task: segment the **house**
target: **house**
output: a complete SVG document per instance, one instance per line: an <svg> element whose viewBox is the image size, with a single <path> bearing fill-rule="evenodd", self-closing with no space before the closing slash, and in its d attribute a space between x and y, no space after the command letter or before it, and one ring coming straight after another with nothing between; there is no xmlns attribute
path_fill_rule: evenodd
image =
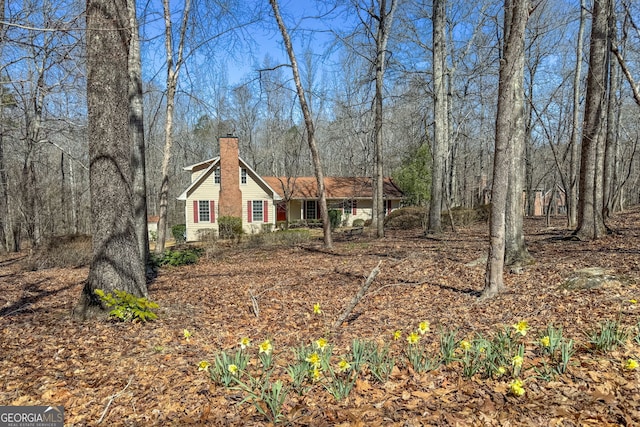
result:
<svg viewBox="0 0 640 427"><path fill-rule="evenodd" d="M220 156L182 168L191 173L191 183L177 199L185 202L185 221L188 241L199 240L205 232L218 231L218 219L223 216L242 217L243 228L248 234L273 229L278 222L287 221L315 220L319 218L318 195L317 186L315 177L261 177L239 156L238 137L229 136L219 138L220 148ZM344 225L351 225L354 219L370 219L372 215L372 202L371 179L366 177L324 177L325 192L329 209L341 209ZM399 207L403 196L402 192L389 178L385 178L384 185L385 214Z"/></svg>

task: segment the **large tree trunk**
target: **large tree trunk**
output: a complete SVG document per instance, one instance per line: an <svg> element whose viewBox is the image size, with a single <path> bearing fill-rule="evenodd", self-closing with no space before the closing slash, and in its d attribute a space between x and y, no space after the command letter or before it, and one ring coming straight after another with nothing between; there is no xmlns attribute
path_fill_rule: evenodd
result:
<svg viewBox="0 0 640 427"><path fill-rule="evenodd" d="M580 86L582 63L584 32L587 12L585 2L585 0L581 0L580 5L580 21L576 51L576 64L573 82L573 98L572 127L570 141L570 164L568 185L566 198L568 226L572 228L576 226L577 222L578 189L579 169L579 146L580 124L579 120L580 100Z"/></svg>
<svg viewBox="0 0 640 427"><path fill-rule="evenodd" d="M619 64L612 59L610 51L613 49L608 49L607 60L609 73L608 84L607 121L604 153L603 194L603 210L602 214L605 221L614 212L614 197L617 185L617 174L620 108L618 93L619 88L621 85L621 76ZM613 2L610 2L611 9L609 13L609 42L612 47L618 44L617 38L616 17Z"/></svg>
<svg viewBox="0 0 640 427"><path fill-rule="evenodd" d="M509 183L510 152L509 145L514 124L518 118L516 102L519 98L515 92L521 88L517 81L522 75L522 71L518 68L523 66L525 28L528 18L528 0L505 0L505 30L504 53L500 63L495 145L490 220L490 240L485 279L485 287L482 295L482 299L493 297L504 289L503 273L505 258L505 215L507 203L507 190Z"/></svg>
<svg viewBox="0 0 640 427"><path fill-rule="evenodd" d="M609 0L595 0L593 11L586 99L585 116L582 137L579 190L580 194L578 205L578 223L574 235L581 240L590 240L599 238L606 233L606 227L602 216L603 202L602 196L603 144L605 131L607 92L606 88L607 74L608 26Z"/></svg>
<svg viewBox="0 0 640 427"><path fill-rule="evenodd" d="M446 0L433 0L433 68L434 90L434 141L430 207L429 210L428 233L442 233L442 223L441 219L444 194L444 185L446 173L446 165L448 149L448 125L447 94L445 69L446 53L445 28L446 18Z"/></svg>
<svg viewBox="0 0 640 427"><path fill-rule="evenodd" d="M144 268L139 256L133 217L134 213L131 166L131 140L129 136L128 57L130 32L126 0L88 0L87 5L87 73L88 128L90 167L90 187L93 246L93 255L88 277L79 302L74 311L76 316L85 319L89 314L104 308L94 292L98 288L105 291L122 290L137 296L147 296Z"/></svg>
<svg viewBox="0 0 640 427"><path fill-rule="evenodd" d="M136 0L128 0L129 18L131 34L129 57L129 129L132 146L132 162L134 205L134 217L139 253L144 266L149 266L149 248L146 195L146 172L142 86L142 76L138 24L136 14Z"/></svg>
<svg viewBox="0 0 640 427"><path fill-rule="evenodd" d="M279 28L283 37L284 44L291 63L292 70L297 93L300 105L304 118L308 142L312 158L318 188L321 220L323 221L323 226L324 244L325 248L332 248L333 245L324 184L324 176L320 156L315 138L315 129L313 120L301 81L297 62L289 34L280 13L277 0L269 0L271 5Z"/></svg>

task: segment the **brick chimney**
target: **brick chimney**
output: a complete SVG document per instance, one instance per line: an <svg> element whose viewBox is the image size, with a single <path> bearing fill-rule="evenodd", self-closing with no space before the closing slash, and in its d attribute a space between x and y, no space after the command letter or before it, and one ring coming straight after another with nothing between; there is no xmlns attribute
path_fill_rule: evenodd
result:
<svg viewBox="0 0 640 427"><path fill-rule="evenodd" d="M242 217L242 194L240 188L239 153L238 137L229 134L225 137L219 137L220 151L220 188L218 212L219 216L227 216Z"/></svg>

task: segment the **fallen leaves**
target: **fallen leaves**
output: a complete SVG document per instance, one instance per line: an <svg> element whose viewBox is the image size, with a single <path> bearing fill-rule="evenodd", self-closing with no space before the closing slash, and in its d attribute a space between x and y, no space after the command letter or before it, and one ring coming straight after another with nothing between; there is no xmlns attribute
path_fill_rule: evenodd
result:
<svg viewBox="0 0 640 427"><path fill-rule="evenodd" d="M381 384L369 375L358 379L349 397L337 403L321 385L301 396L290 393L284 408L290 425L389 426L454 425L518 426L523 425L640 425L640 370L624 368L628 359L639 360L640 346L631 340L607 355L591 351L584 335L601 320L621 317L627 327L640 321L640 289L636 246L640 238L640 212L636 209L616 218L623 233L582 244L555 239L538 219L527 219L527 243L537 262L517 274L506 274L507 291L482 304L476 300L483 283L483 263L472 263L486 251L486 229L484 225L445 234L442 239L424 239L420 230L392 231L384 239L337 242L332 252L321 251L316 243L300 248L229 249L189 267L162 270L149 290L152 299L160 304L158 321L144 325L129 325L106 322L76 323L67 314L79 296L87 269L59 269L25 272L11 258L0 261L0 290L5 306L0 321L0 403L15 405L63 404L66 426L96 425L104 413L102 425L266 425L264 420L239 391L216 386L197 366L201 360L211 360L218 351L238 348L241 339L248 336L256 346L268 338L273 344L275 365L284 366L293 359L292 348L324 336L334 348L334 355L347 354L354 337L388 344L398 360L387 382ZM524 365L526 394L519 398L509 394L509 379L463 378L458 362L426 373L414 373L400 358L407 337L421 321L430 320L430 328L419 341L436 350L439 327L459 331L458 338L472 339L476 333L487 334L526 318ZM570 362L568 374L544 382L532 370L544 361L534 350L542 332L549 323L563 327L564 336L576 340L577 352ZM625 280L611 281L603 287L588 289L563 289L559 287L574 271L598 266ZM330 327L381 259L380 273L354 310L357 314L331 334ZM402 330L403 338L393 341L395 330ZM251 295L255 295L259 310L252 309ZM15 305L28 296L29 305ZM281 367L277 375L288 381Z"/></svg>

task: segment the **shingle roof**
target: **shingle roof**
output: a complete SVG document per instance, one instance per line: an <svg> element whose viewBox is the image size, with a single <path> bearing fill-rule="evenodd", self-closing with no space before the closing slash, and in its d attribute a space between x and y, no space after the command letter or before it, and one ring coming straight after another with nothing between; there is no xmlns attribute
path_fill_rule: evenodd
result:
<svg viewBox="0 0 640 427"><path fill-rule="evenodd" d="M324 182L327 199L349 199L372 198L372 186L370 177L325 177ZM264 181L280 195L283 199L318 199L317 182L315 177L299 177L295 178L279 177L263 177ZM384 179L383 193L385 198L396 199L404 198L403 192L388 177ZM286 198L285 192L286 188L291 196Z"/></svg>

